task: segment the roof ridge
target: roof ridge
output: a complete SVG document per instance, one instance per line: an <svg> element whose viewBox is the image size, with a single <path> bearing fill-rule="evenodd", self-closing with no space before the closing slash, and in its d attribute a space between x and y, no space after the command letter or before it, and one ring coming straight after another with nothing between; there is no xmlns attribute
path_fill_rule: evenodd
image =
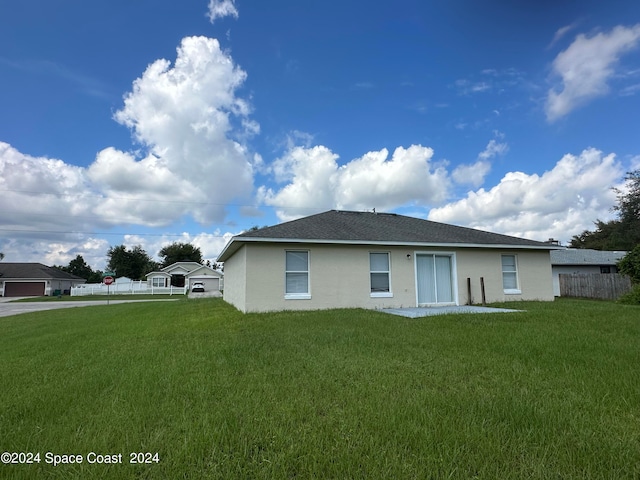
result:
<svg viewBox="0 0 640 480"><path fill-rule="evenodd" d="M333 209L326 212L322 212L318 214L315 215L318 215L324 213L333 212L340 213L367 214L382 215L399 216L400 214L392 212L376 212L374 207L373 211L367 211L369 210L364 211ZM408 217L411 218L415 218L413 217ZM307 217L303 217L301 218L305 218Z"/></svg>

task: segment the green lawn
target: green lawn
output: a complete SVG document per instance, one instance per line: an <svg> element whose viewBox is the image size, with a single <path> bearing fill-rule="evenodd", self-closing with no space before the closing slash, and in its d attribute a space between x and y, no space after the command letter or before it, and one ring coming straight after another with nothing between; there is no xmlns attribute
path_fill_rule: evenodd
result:
<svg viewBox="0 0 640 480"><path fill-rule="evenodd" d="M219 299L185 300L175 302L124 304L34 313L0 319L0 452L40 452L40 463L28 465L0 465L0 478L262 479L267 478L496 479L640 479L640 307L582 300L516 304L528 312L448 316L409 319L360 310L242 315ZM51 454L80 454L84 463L53 466ZM123 464L92 464L90 453L122 455ZM158 453L157 463L130 465L132 452Z"/></svg>

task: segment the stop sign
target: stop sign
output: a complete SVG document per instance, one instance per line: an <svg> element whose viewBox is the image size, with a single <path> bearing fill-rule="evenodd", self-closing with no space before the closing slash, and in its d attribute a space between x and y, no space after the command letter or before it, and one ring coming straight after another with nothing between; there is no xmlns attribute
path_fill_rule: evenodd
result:
<svg viewBox="0 0 640 480"><path fill-rule="evenodd" d="M114 282L114 278L110 276L106 276L103 280L103 283L106 285L110 285Z"/></svg>

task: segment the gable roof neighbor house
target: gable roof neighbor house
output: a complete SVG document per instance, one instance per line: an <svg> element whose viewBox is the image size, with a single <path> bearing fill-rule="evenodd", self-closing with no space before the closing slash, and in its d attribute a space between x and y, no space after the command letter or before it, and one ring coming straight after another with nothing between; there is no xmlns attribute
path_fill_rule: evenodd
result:
<svg viewBox="0 0 640 480"><path fill-rule="evenodd" d="M551 252L551 257L552 265L590 266L614 266L628 253L625 251L603 251L591 249L582 249L569 248L561 250L555 250Z"/></svg>
<svg viewBox="0 0 640 480"><path fill-rule="evenodd" d="M176 262L163 268L159 271L155 271L146 275L148 286L152 288L165 288L172 285L181 287L186 286L188 289L192 283L196 281L203 283L206 291L220 291L223 286L223 273L197 262L184 261L182 262Z"/></svg>
<svg viewBox="0 0 640 480"><path fill-rule="evenodd" d="M382 308L429 305L456 305L481 300L480 277L484 279L486 300L491 302L520 299L553 300L549 251L562 247L552 244L441 223L395 214L331 210L277 225L243 233L232 238L218 257L218 261L225 262L225 281L224 298L243 312L289 309L311 309L345 307Z"/></svg>
<svg viewBox="0 0 640 480"><path fill-rule="evenodd" d="M555 250L551 252L551 256L554 296L561 296L559 274L601 274L617 273L617 263L626 255L627 251L602 251L590 249L579 249L570 248L562 250Z"/></svg>
<svg viewBox="0 0 640 480"><path fill-rule="evenodd" d="M86 279L73 275L56 268L47 266L40 263L12 263L0 262L0 296L7 297L32 296L49 296L68 292L74 286L85 283Z"/></svg>

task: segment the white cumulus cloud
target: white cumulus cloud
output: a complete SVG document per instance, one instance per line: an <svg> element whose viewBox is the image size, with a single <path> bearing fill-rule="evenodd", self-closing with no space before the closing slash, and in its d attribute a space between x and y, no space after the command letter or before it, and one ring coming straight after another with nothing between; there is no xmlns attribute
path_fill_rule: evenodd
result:
<svg viewBox="0 0 640 480"><path fill-rule="evenodd" d="M272 171L278 182L287 184L279 190L263 187L258 192L259 197L264 203L277 207L280 219L289 219L330 208L349 209L392 209L408 203L420 205L441 202L446 198L450 182L445 167L431 163L433 149L419 145L413 145L407 148L397 147L389 159L389 152L385 149L368 153L343 165L339 165L338 156L326 147L318 146L312 148L294 147L285 156L273 162Z"/></svg>
<svg viewBox="0 0 640 480"><path fill-rule="evenodd" d="M259 126L248 117L251 111L249 103L235 94L247 77L221 49L217 40L203 37L189 37L182 40L173 67L168 60L157 60L134 82L132 91L125 96L123 108L115 113L115 119L132 130L135 139L147 152L143 158L109 147L98 153L93 163L87 168L66 164L63 160L29 156L4 143L0 143L0 188L7 190L1 215L5 225L29 225L34 230L54 227L85 230L87 225L100 226L127 223L151 226L166 225L187 214L203 224L224 220L224 205L235 199L250 199L253 189L252 156L243 143L234 138L254 134ZM35 203L30 200L35 192L52 197L45 201ZM51 212L61 212L57 218Z"/></svg>
<svg viewBox="0 0 640 480"><path fill-rule="evenodd" d="M210 0L208 6L208 17L211 23L220 18L231 16L238 19L239 14L237 9L235 6L235 0Z"/></svg>
<svg viewBox="0 0 640 480"><path fill-rule="evenodd" d="M618 26L608 33L599 33L590 37L583 34L578 35L572 44L555 58L553 65L553 72L562 79L560 85L549 90L546 105L547 120L552 122L568 114L576 108L586 103L593 98L607 94L609 90L608 82L615 73L615 67L622 54L637 47L640 36L640 23L632 27Z"/></svg>
<svg viewBox="0 0 640 480"><path fill-rule="evenodd" d="M479 160L472 164L463 164L456 167L452 173L452 177L455 182L462 185L469 185L476 187L482 185L486 176L491 170L491 163L484 160Z"/></svg>
<svg viewBox="0 0 640 480"><path fill-rule="evenodd" d="M80 229L87 225L94 225L93 210L98 204L98 200L86 176L83 168L66 164L62 160L43 157L35 157L22 153L7 143L0 142L0 191L2 191L2 208L0 208L0 224L4 231L11 230L16 235L20 235L24 232L37 235L39 231L60 231L65 232Z"/></svg>
<svg viewBox="0 0 640 480"><path fill-rule="evenodd" d="M487 160L500 155L504 155L508 150L508 144L503 142L503 143L498 142L493 138L487 145L483 151L478 155L479 159L483 160Z"/></svg>
<svg viewBox="0 0 640 480"><path fill-rule="evenodd" d="M592 148L583 151L579 156L567 154L550 170L541 175L518 172L509 172L502 179L499 184L489 190L482 189L468 194L466 198L431 210L429 216L431 220L464 225L486 230L541 240L553 237L566 242L574 235L592 227L597 218L605 219L611 216L610 208L615 202L615 194L610 188L618 183L624 171L613 154L605 155L600 151Z"/></svg>
<svg viewBox="0 0 640 480"><path fill-rule="evenodd" d="M207 223L221 220L224 216L224 204L233 199L248 199L253 189L253 175L249 153L243 143L233 137L244 138L257 132L258 125L247 117L252 109L245 100L236 96L236 91L244 82L246 73L234 65L232 59L222 51L217 40L203 37L188 37L183 39L173 68L167 60L158 60L150 65L141 77L134 82L133 91L126 96L124 108L115 113L115 119L131 129L137 141L149 149L149 155L137 169L152 173L149 184L143 190L153 189L157 195L168 194L167 187L174 178L176 199L194 200L206 199L207 203L200 206L194 205L190 213L198 222ZM93 180L111 185L118 171L134 168L128 155L112 155L112 160L94 171ZM171 208L167 213L166 221L174 220ZM135 191L141 192L142 184Z"/></svg>
<svg viewBox="0 0 640 480"><path fill-rule="evenodd" d="M174 64L165 59L153 62L133 84L132 90L124 98L124 106L114 114L115 120L131 129L134 138L142 147L139 153L125 152L112 147L102 149L88 167L73 166L59 159L29 156L0 141L0 189L3 201L0 210L0 250L7 255L7 261L47 261L64 265L79 253L90 263L95 266L97 248L103 258L106 251L102 241L95 241L95 232L118 225L160 226L170 224L188 216L205 225L225 220L225 206L236 200L250 200L253 192L253 169L251 163L257 157L246 148L246 140L259 131L259 125L250 118L250 103L237 94L247 76L221 48L217 40L203 37L187 37L181 41Z"/></svg>
<svg viewBox="0 0 640 480"><path fill-rule="evenodd" d="M491 163L489 160L497 156L505 154L508 150L508 144L498 142L492 138L483 151L479 154L476 162L472 164L462 164L455 168L452 173L452 177L455 182L459 184L467 184L476 187L480 186L491 169ZM504 137L498 131L497 136Z"/></svg>
<svg viewBox="0 0 640 480"><path fill-rule="evenodd" d="M99 210L102 218L113 224L142 224L148 226L162 226L177 218L197 211L199 204L205 205L208 197L198 187L169 169L163 159L150 155L138 161L130 154L110 147L99 152L93 164L88 168L87 175L95 184L100 186L104 196ZM170 192L181 192L173 197Z"/></svg>

